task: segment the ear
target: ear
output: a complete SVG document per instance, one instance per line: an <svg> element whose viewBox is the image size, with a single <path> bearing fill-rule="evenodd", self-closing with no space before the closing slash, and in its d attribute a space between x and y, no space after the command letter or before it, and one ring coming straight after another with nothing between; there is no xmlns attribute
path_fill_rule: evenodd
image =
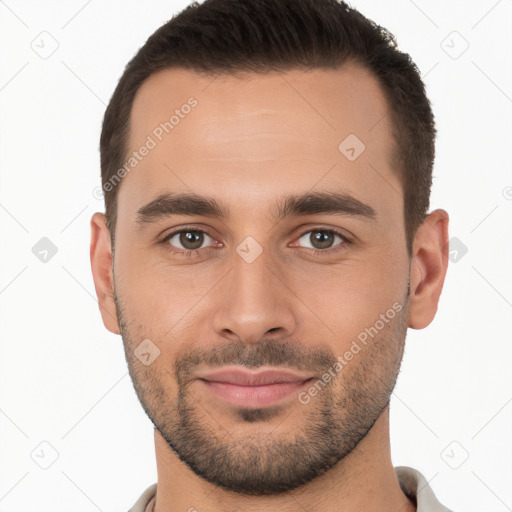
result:
<svg viewBox="0 0 512 512"><path fill-rule="evenodd" d="M91 218L91 235L90 254L91 266L97 298L103 322L106 328L111 332L115 334L120 334L114 299L114 284L110 233L106 224L106 218L104 214L96 211Z"/></svg>
<svg viewBox="0 0 512 512"><path fill-rule="evenodd" d="M437 209L429 214L423 223L418 229L414 239L410 275L410 298L409 321L408 326L415 329L422 329L428 326L434 318L437 311L438 303L443 286L447 270L449 249L448 244L448 232L449 216L445 210Z"/></svg>

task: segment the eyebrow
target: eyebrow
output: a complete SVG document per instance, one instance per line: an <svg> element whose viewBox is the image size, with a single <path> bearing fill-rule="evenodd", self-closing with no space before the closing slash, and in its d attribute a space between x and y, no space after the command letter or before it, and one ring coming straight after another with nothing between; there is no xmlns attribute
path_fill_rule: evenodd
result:
<svg viewBox="0 0 512 512"><path fill-rule="evenodd" d="M326 214L332 214L359 218L363 220L377 221L377 214L375 209L357 199L349 194L326 191L296 195L290 195L278 200L270 210L271 220L279 221L285 218L303 215ZM226 221L230 215L229 208L211 197L203 196L193 193L163 193L137 210L136 222L142 227L143 224L152 223L174 215L193 215L218 218Z"/></svg>

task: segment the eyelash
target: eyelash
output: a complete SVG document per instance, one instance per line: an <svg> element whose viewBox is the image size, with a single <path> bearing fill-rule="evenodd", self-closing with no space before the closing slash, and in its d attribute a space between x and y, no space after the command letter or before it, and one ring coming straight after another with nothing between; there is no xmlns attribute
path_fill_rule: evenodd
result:
<svg viewBox="0 0 512 512"><path fill-rule="evenodd" d="M211 247L191 250L179 250L172 247L168 242L173 236L180 233L189 231L206 234L212 238L206 231L191 226L189 227L185 226L165 236L160 243L165 246L164 249L175 255L185 257L193 257L198 256L199 252L205 249L212 249ZM315 255L324 255L343 250L348 246L352 245L353 242L342 233L335 229L313 228L301 233L297 239L301 238L308 233L318 231L316 232L332 233L339 236L344 241L340 245L330 248L324 250L308 248L302 248Z"/></svg>

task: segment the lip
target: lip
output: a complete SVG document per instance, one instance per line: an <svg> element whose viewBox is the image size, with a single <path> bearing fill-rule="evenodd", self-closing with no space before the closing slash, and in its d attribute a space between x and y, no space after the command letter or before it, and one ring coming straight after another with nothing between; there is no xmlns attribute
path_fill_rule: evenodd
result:
<svg viewBox="0 0 512 512"><path fill-rule="evenodd" d="M235 406L247 408L256 408L267 407L281 401L300 389L313 378L311 374L284 370L268 369L256 371L234 367L229 367L214 371L197 375L196 378L212 393L223 400Z"/></svg>

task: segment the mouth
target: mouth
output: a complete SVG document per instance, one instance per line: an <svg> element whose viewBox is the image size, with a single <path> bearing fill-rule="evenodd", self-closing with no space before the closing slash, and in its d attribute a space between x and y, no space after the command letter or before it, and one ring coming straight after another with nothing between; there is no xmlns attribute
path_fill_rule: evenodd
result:
<svg viewBox="0 0 512 512"><path fill-rule="evenodd" d="M291 396L315 378L309 374L284 370L268 369L261 370L254 372L242 367L226 367L212 372L200 374L196 377L208 391L222 400L235 406L247 408L260 408L274 405Z"/></svg>

